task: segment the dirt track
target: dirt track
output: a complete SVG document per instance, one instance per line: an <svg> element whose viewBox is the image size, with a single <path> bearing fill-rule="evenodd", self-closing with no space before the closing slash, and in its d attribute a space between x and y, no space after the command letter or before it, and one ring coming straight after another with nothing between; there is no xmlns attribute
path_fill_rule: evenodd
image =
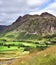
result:
<svg viewBox="0 0 56 65"><path fill-rule="evenodd" d="M0 65L9 65L11 63L16 59L14 58L10 59L10 58L3 59L5 58L0 58Z"/></svg>

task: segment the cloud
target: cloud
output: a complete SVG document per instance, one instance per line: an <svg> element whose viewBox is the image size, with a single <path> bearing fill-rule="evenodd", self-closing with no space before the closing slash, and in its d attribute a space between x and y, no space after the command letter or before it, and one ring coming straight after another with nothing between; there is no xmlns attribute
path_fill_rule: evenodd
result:
<svg viewBox="0 0 56 65"><path fill-rule="evenodd" d="M22 16L26 14L40 14L41 12L43 12L43 11L53 12L53 14L55 14L54 11L56 11L56 0L53 0L54 2L53 3L49 3L49 2L51 2L52 0L0 0L0 26L2 24L2 25L5 25L5 24L8 25L15 21L19 16ZM49 3L49 4L48 3ZM46 4L47 4L47 5Z"/></svg>
<svg viewBox="0 0 56 65"><path fill-rule="evenodd" d="M34 14L41 14L43 12L48 12L56 16L56 0L55 1L51 3L46 7L44 9L32 12L29 13L33 15Z"/></svg>
<svg viewBox="0 0 56 65"><path fill-rule="evenodd" d="M27 0L28 5L31 6L37 6L35 5L40 6L45 3L51 0Z"/></svg>
<svg viewBox="0 0 56 65"><path fill-rule="evenodd" d="M56 16L56 2L51 3L48 7L47 7L39 12L42 12L40 13L44 12L48 12Z"/></svg>

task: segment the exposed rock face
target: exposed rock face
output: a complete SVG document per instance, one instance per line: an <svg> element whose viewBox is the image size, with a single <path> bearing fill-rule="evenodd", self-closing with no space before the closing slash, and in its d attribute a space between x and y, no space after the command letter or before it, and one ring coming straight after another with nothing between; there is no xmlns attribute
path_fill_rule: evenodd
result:
<svg viewBox="0 0 56 65"><path fill-rule="evenodd" d="M55 16L49 13L45 12L40 15L41 16Z"/></svg>
<svg viewBox="0 0 56 65"><path fill-rule="evenodd" d="M56 17L51 14L50 14L46 12L44 13L43 13L40 15L26 15L22 17L20 17L16 20L17 21L13 23L9 28L9 30L13 31L11 30L19 32L24 32L24 31L30 34L39 34L37 35L41 34L42 35L43 34L56 33Z"/></svg>
<svg viewBox="0 0 56 65"><path fill-rule="evenodd" d="M11 25L7 27L7 31L10 31L15 32L13 31L20 32L25 32L29 34L35 34L39 35L46 34L44 35L51 33L52 34L56 33L56 17L51 14L47 13L46 11L45 13L43 13L40 15L28 15L30 14L24 15L22 18L21 16Z"/></svg>

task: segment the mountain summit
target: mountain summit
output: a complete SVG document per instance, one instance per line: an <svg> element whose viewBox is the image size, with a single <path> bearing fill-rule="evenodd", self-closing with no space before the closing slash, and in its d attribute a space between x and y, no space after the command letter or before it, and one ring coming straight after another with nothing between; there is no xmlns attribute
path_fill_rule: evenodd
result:
<svg viewBox="0 0 56 65"><path fill-rule="evenodd" d="M9 31L10 33L10 31L15 33L18 32L18 33L21 32L25 32L25 34L34 34L41 35L45 34L43 35L51 34L55 34L56 32L56 17L49 13L45 12L40 15L32 15L26 14L28 15L21 16L11 25L8 26L6 30L6 32Z"/></svg>
<svg viewBox="0 0 56 65"><path fill-rule="evenodd" d="M53 17L55 16L47 12L42 13L40 16L53 16Z"/></svg>
<svg viewBox="0 0 56 65"><path fill-rule="evenodd" d="M12 31L21 32L25 32L31 34L37 34L38 35L43 34L56 33L56 17L49 13L45 12L45 13L40 14L42 15L28 15L28 14L23 16L23 17L20 16L13 24L9 26L8 30L14 32Z"/></svg>

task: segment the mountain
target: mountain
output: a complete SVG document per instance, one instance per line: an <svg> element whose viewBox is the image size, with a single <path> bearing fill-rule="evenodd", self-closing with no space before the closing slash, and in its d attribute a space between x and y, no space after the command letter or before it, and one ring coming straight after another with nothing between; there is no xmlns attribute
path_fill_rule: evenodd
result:
<svg viewBox="0 0 56 65"><path fill-rule="evenodd" d="M50 16L54 17L55 16L49 13L45 12L40 15L41 16Z"/></svg>
<svg viewBox="0 0 56 65"><path fill-rule="evenodd" d="M31 34L35 34L39 35L52 33L56 33L56 17L51 14L50 14L46 12L44 13L43 13L40 15L28 15L30 14L24 15L22 18L21 16L16 20L17 21L13 23L13 24L9 26L8 31L13 31L11 30L18 32L25 32Z"/></svg>
<svg viewBox="0 0 56 65"><path fill-rule="evenodd" d="M0 33L3 33L7 30L5 29L9 26L1 25L0 26Z"/></svg>
<svg viewBox="0 0 56 65"><path fill-rule="evenodd" d="M52 36L52 34L56 34L56 17L53 15L49 13L45 12L40 15L32 15L26 14L28 15L21 16L13 23L12 24L12 25L7 26L9 27L3 27L2 25L2 28L1 27L0 32L1 30L2 29L3 33L5 29L6 32L5 35L7 38L14 39L14 40L17 39L27 39L31 38L29 39L33 38L31 39L36 38L37 40L37 36L41 36L45 35L43 36L51 34Z"/></svg>

